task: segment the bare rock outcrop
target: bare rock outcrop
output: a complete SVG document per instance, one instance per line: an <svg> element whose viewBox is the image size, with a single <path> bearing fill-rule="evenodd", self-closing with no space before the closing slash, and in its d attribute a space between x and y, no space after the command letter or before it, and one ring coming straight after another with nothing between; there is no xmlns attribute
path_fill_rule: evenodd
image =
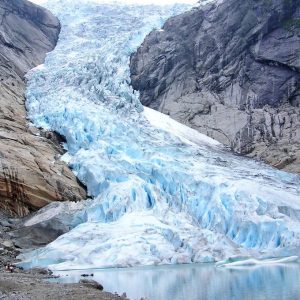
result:
<svg viewBox="0 0 300 300"><path fill-rule="evenodd" d="M0 0L0 209L18 216L23 216L44 206L52 201L79 200L86 197L86 192L84 188L77 180L72 172L58 157L63 153L60 145L61 139L57 134L50 132L43 132L35 128L26 118L25 101L24 97L25 87L24 75L27 71L43 62L46 53L52 50L56 43L60 29L59 21L48 11L25 0Z"/></svg>
<svg viewBox="0 0 300 300"><path fill-rule="evenodd" d="M231 147L235 152L260 159L280 169L300 173L300 0L223 0L197 8L168 20L161 30L154 31L148 35L141 46L131 58L131 78L133 87L140 92L142 103L169 115L173 118Z"/></svg>

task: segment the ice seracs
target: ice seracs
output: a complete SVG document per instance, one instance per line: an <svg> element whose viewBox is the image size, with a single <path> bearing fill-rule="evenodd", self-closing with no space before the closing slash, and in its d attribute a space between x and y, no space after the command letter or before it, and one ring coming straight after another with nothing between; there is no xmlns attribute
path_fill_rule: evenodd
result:
<svg viewBox="0 0 300 300"><path fill-rule="evenodd" d="M150 30L160 28L166 18L186 9L186 5L164 6L154 6L91 4L78 5L72 1L65 2L52 0L46 5L61 19L62 29L58 45L47 57L44 65L31 71L28 75L27 105L29 117L35 125L56 131L65 136L67 152L64 157L81 181L87 185L89 195L94 199L73 203L51 204L26 222L31 225L43 219L59 218L72 229L45 247L22 256L24 266L45 266L55 269L60 269L144 265L219 261L234 256L249 256L257 258L276 256L298 255L300 247L300 181L298 176L278 171L263 164L232 155L217 142L159 113L142 107L137 93L131 89L129 75L129 57Z"/></svg>

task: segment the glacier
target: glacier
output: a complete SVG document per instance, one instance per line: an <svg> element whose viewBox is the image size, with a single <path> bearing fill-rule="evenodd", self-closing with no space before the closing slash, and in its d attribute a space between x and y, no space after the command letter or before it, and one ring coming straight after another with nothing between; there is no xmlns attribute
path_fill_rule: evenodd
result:
<svg viewBox="0 0 300 300"><path fill-rule="evenodd" d="M61 21L62 28L57 47L47 56L44 64L30 71L27 75L26 105L32 125L56 131L66 137L65 148L67 152L61 157L87 187L90 199L77 202L51 203L25 222L26 227L53 218L59 218L70 230L45 247L22 254L20 258L24 267L44 266L57 270L205 262L213 262L241 257L257 259L300 255L300 176L279 171L262 163L234 155L218 142L159 113L141 105L138 94L130 85L129 60L131 55L151 30L159 30L167 18L189 9L190 5L180 4L161 6L118 3L109 4L90 1L50 0L45 4Z"/></svg>

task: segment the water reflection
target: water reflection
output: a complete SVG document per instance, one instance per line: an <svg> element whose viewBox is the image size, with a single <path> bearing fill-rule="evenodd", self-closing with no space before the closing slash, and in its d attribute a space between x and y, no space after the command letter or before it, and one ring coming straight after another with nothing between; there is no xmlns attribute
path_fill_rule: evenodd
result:
<svg viewBox="0 0 300 300"><path fill-rule="evenodd" d="M236 269L232 269L218 268L213 265L204 264L196 265L165 266L127 269L89 270L55 272L62 276L58 281L67 282L77 282L82 278L80 275L86 273L94 273L93 278L102 284L107 291L121 293L126 292L128 297L134 300L142 297L146 297L151 300L187 300L240 299L244 300L253 299L257 300L264 299L289 299L293 300L300 299L300 264L290 263L290 264L267 266L260 266Z"/></svg>

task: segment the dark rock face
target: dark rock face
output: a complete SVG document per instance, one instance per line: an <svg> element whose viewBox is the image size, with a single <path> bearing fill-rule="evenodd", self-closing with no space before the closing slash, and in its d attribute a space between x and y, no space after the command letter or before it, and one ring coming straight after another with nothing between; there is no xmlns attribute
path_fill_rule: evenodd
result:
<svg viewBox="0 0 300 300"><path fill-rule="evenodd" d="M20 253L19 249L16 249L16 248L9 234L11 230L14 226L13 222L10 220L9 216L4 213L0 211L0 273L2 268L4 268L7 263L14 261L16 256Z"/></svg>
<svg viewBox="0 0 300 300"><path fill-rule="evenodd" d="M24 74L32 68L42 63L46 53L52 50L56 43L60 29L59 21L48 11L25 0L0 0L0 129L0 208L12 215L23 216L53 201L78 200L86 197L85 189L79 184L70 169L58 159L62 152L59 136L53 133L44 133L33 127L26 119L25 101L24 96L25 87Z"/></svg>
<svg viewBox="0 0 300 300"><path fill-rule="evenodd" d="M89 287L94 288L99 290L103 290L103 286L101 284L94 280L81 279L79 282L79 283Z"/></svg>
<svg viewBox="0 0 300 300"><path fill-rule="evenodd" d="M300 173L300 0L225 0L197 8L168 20L162 30L154 31L148 35L141 46L131 58L131 77L133 88L140 91L142 104L160 111L189 126L228 145L236 152L259 158L281 169Z"/></svg>

